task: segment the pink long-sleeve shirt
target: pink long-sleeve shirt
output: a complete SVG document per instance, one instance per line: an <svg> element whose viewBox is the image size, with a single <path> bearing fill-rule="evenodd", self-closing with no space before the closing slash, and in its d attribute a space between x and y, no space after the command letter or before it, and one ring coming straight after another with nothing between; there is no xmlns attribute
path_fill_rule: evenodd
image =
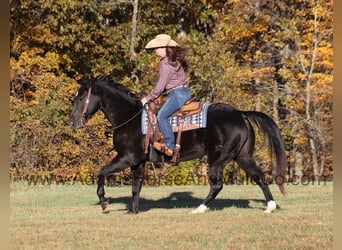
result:
<svg viewBox="0 0 342 250"><path fill-rule="evenodd" d="M155 99L161 95L163 91L167 91L181 85L187 85L186 74L184 70L178 62L176 66L171 66L173 65L169 64L169 61L168 57L164 57L160 59L159 72L159 77L157 82L155 86L149 94L145 97L147 101L148 102Z"/></svg>

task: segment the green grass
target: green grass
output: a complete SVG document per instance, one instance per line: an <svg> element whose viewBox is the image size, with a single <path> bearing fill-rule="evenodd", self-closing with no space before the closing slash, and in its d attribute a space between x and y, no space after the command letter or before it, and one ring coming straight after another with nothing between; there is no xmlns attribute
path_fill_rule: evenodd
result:
<svg viewBox="0 0 342 250"><path fill-rule="evenodd" d="M141 212L136 215L127 214L127 209L130 204L131 187L106 187L106 194L110 199L109 214L103 214L97 200L95 185L30 185L22 183L11 183L10 204L10 232L12 249L332 249L333 233L333 183L302 186L289 184L286 188L289 196L283 197L276 186L272 185L271 190L280 209L271 214L264 214L263 210L265 206L261 190L255 185L241 186L225 186L212 205L211 210L203 214L189 214L202 200L208 194L209 186L179 186L143 187L141 201Z"/></svg>

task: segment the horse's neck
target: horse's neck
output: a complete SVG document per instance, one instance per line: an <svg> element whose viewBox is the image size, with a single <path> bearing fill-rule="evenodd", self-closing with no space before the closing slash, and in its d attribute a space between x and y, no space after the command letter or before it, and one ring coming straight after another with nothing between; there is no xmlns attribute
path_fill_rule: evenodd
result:
<svg viewBox="0 0 342 250"><path fill-rule="evenodd" d="M101 109L113 127L119 126L124 123L136 116L139 111L139 107L137 103L133 100L130 100L118 94L117 95L105 98L102 98L102 107Z"/></svg>

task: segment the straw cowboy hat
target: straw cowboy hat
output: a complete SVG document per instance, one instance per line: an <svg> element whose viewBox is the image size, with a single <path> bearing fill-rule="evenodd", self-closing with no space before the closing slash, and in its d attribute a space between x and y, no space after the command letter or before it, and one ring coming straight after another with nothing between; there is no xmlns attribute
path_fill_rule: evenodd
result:
<svg viewBox="0 0 342 250"><path fill-rule="evenodd" d="M170 36L166 34L160 34L155 37L155 38L148 42L146 46L145 45L145 49L149 49L163 47L174 47L179 46L179 44L173 40L172 40Z"/></svg>

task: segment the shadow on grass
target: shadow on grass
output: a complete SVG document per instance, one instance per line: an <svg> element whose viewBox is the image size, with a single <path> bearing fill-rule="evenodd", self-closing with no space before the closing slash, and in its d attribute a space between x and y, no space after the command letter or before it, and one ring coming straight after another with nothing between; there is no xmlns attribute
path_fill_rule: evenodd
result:
<svg viewBox="0 0 342 250"><path fill-rule="evenodd" d="M156 200L152 199L147 199L140 196L139 208L139 212L143 212L148 211L152 209L161 209L184 208L195 208L202 203L203 199L201 198L194 197L192 192L172 192L168 197ZM216 198L210 206L210 210L221 210L225 208L233 207L242 208L256 208L254 207L250 207L250 202L255 202L265 204L265 200L259 199L224 199ZM126 209L123 209L129 211L131 207L132 200L133 199L129 196L115 198L111 197L107 197L108 204L115 204L120 203L126 205ZM96 205L100 205L98 202Z"/></svg>

